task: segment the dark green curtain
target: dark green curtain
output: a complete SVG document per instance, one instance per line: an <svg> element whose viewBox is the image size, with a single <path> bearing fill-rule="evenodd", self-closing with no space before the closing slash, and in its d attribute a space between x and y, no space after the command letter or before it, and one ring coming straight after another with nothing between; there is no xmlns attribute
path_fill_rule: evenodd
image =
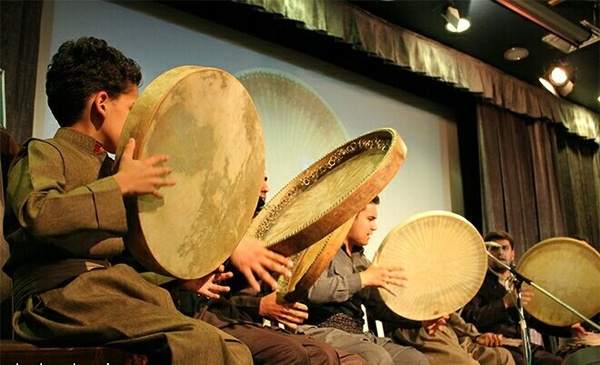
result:
<svg viewBox="0 0 600 365"><path fill-rule="evenodd" d="M7 129L11 136L19 143L31 136L33 127L33 115L40 30L43 1L0 1L0 66L5 72L6 113Z"/></svg>
<svg viewBox="0 0 600 365"><path fill-rule="evenodd" d="M585 236L595 248L600 251L600 154L598 146L594 143L582 140L566 133L562 132L557 134L557 152L559 185L561 197L565 208L564 212L568 233Z"/></svg>
<svg viewBox="0 0 600 365"><path fill-rule="evenodd" d="M600 250L600 152L596 143L574 136L559 125L518 115L492 105L482 103L477 106L477 123L481 188L482 220L484 233L493 229L503 229L514 235L517 241L516 251L519 257L536 243L544 239L561 236L584 236L596 250Z"/></svg>
<svg viewBox="0 0 600 365"><path fill-rule="evenodd" d="M503 229L513 234L517 242L515 249L518 257L539 241L556 236L563 236L567 233L562 204L558 188L555 129L552 124L541 121L534 121L488 104L481 103L477 107L477 124L480 159L483 232L498 229Z"/></svg>

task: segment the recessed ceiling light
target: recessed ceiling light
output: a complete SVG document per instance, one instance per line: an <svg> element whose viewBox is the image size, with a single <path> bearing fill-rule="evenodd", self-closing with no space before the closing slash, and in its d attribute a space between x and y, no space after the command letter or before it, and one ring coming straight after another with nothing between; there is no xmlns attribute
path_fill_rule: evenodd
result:
<svg viewBox="0 0 600 365"><path fill-rule="evenodd" d="M512 47L504 52L504 57L506 60L513 61L518 61L528 57L529 53L530 52L526 49L521 47Z"/></svg>

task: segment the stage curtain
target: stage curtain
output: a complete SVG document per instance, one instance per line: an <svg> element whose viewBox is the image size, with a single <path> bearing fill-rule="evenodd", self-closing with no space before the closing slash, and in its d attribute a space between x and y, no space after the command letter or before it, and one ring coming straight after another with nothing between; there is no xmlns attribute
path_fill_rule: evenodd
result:
<svg viewBox="0 0 600 365"><path fill-rule="evenodd" d="M7 129L11 136L19 143L32 136L33 126L33 116L40 31L43 1L0 1L0 66L5 72L5 93Z"/></svg>
<svg viewBox="0 0 600 365"><path fill-rule="evenodd" d="M519 258L525 251L541 240L567 234L567 227L564 215L563 202L559 193L557 164L556 129L550 124L524 117L489 104L478 104L477 109L477 123L480 160L483 225L483 233L496 229L503 229L513 234L517 242L515 249Z"/></svg>
<svg viewBox="0 0 600 365"><path fill-rule="evenodd" d="M565 209L564 213L569 234L579 234L585 236L594 247L600 251L600 153L597 145L590 143L585 143L578 139L564 133L559 133L557 140L559 183L560 194L563 200Z"/></svg>
<svg viewBox="0 0 600 365"><path fill-rule="evenodd" d="M326 34L353 45L356 49L361 50L395 65L439 80L478 95L489 102L503 108L532 118L561 124L571 133L600 144L600 116L588 109L556 97L540 87L535 87L506 74L489 65L437 42L382 20L352 4L344 1L312 0L236 0L237 2L257 6L261 10L282 15L286 19L297 21L305 28Z"/></svg>

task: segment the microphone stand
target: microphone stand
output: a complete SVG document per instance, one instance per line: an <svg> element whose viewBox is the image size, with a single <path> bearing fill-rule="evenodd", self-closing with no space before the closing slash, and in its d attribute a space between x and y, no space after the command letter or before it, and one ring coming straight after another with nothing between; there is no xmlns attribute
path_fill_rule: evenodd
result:
<svg viewBox="0 0 600 365"><path fill-rule="evenodd" d="M496 262L501 265L512 273L515 277L515 278L521 282L524 282L528 284L541 292L552 299L560 305L586 322L596 329L600 331L600 325L592 321L578 311L574 308L565 303L561 300L548 291L538 285L528 278L519 273L516 268L506 264L499 260L494 256L486 250L487 255L491 258Z"/></svg>
<svg viewBox="0 0 600 365"><path fill-rule="evenodd" d="M511 266L505 264L494 256L488 251L486 250L487 255L497 263L504 267L512 273L513 273L513 283L516 290L516 300L514 300L519 317L519 324L521 332L521 336L523 345L523 354L527 365L532 365L532 354L529 329L524 314L524 310L522 302L522 297L521 286L524 281L530 284L531 280L525 281L527 279L520 274L515 274L516 270Z"/></svg>
<svg viewBox="0 0 600 365"><path fill-rule="evenodd" d="M523 353L526 360L526 365L532 365L532 355L530 333L527 323L525 319L524 310L522 300L522 295L521 288L523 280L521 280L516 274L513 278L513 283L517 293L516 298L516 308L518 312L519 316L519 324L521 332L521 336L523 341Z"/></svg>

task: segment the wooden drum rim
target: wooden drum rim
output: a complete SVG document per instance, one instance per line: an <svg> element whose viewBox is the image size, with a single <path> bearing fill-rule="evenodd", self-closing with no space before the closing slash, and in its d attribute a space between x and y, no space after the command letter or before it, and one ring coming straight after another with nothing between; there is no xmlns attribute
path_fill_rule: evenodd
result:
<svg viewBox="0 0 600 365"><path fill-rule="evenodd" d="M311 165L285 186L270 200L252 222L248 230L249 235L265 240L269 249L287 256L297 253L317 242L355 215L379 193L395 175L403 163L406 155L406 146L396 131L389 128L383 128L364 134L345 143ZM305 212L285 217L298 201L302 201L301 209L306 207ZM344 168L359 169L360 173L346 175ZM274 225L280 229L279 236L272 234ZM358 181L350 180L354 175ZM283 229L277 226L283 222ZM369 160L373 156L373 161Z"/></svg>

